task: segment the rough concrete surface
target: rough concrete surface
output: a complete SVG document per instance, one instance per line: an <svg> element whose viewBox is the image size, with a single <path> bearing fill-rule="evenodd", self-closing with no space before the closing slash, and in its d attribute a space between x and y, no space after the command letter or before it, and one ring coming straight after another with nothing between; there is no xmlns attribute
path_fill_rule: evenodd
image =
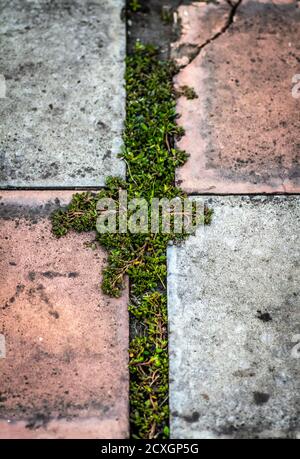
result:
<svg viewBox="0 0 300 459"><path fill-rule="evenodd" d="M1 98L0 109L0 187L98 187L104 185L106 177L110 175L126 176L124 162L116 156L121 152L123 123L125 115L124 71L125 67L125 24L121 17L125 0L96 0L92 2L87 0L44 1L40 0L0 0L0 39L1 43L0 74L4 75L6 84L6 98Z"/></svg>
<svg viewBox="0 0 300 459"><path fill-rule="evenodd" d="M51 211L70 202L71 192L5 191L0 193L0 334L5 336L6 358L0 358L0 438L126 438L128 434L128 338L128 291L119 299L110 299L101 292L101 273L107 255L98 247L91 248L95 235L72 233L61 239L56 239L51 232L51 225L48 218Z"/></svg>
<svg viewBox="0 0 300 459"><path fill-rule="evenodd" d="M209 206L215 210L211 226L202 228L181 247L170 247L168 255L168 292L170 337L170 387L171 433L172 438L186 439L191 438L300 438L299 412L300 406L300 350L300 196L275 197L226 197L206 198Z"/></svg>
<svg viewBox="0 0 300 459"><path fill-rule="evenodd" d="M292 96L293 77L299 72L300 11L298 2L290 0L273 1L269 0L242 0L238 7L230 6L225 0L214 3L193 2L190 6L184 5L179 8L179 16L182 21L182 36L173 46L173 52L179 64L184 66L175 79L176 86L189 86L194 88L198 98L188 101L183 95L178 101L179 124L184 127L186 133L177 146L191 155L187 162L177 173L177 184L190 193L238 194L253 193L300 193L300 164L298 134L300 128L299 99Z"/></svg>

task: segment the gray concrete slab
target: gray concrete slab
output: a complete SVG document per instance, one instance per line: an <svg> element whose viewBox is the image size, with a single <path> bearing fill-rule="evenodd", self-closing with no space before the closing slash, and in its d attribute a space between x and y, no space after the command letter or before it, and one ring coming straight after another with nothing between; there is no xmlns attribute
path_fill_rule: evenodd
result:
<svg viewBox="0 0 300 459"><path fill-rule="evenodd" d="M0 188L15 187L95 187L104 185L106 177L110 175L125 176L125 165L117 156L122 146L122 130L125 114L124 70L125 66L125 26L122 16L125 0L67 0L61 1L23 0L0 1L0 39L1 43L0 70L2 85L0 109Z"/></svg>
<svg viewBox="0 0 300 459"><path fill-rule="evenodd" d="M168 282L170 337L170 382L171 434L173 438L265 438L285 437L300 438L299 402L300 374L300 196L276 197L216 197L206 198L215 213L211 226L199 229L182 247L170 247L168 254Z"/></svg>

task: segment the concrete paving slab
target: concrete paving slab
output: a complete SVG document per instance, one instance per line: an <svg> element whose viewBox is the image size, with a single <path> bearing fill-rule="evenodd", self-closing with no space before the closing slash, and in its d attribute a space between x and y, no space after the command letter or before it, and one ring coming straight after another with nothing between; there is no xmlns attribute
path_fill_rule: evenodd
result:
<svg viewBox="0 0 300 459"><path fill-rule="evenodd" d="M184 97L179 97L177 110L180 115L179 124L184 127L186 134L178 144L179 148L186 150L190 157L187 162L177 173L177 184L190 193L238 194L257 193L300 193L300 164L298 134L300 128L299 99L296 89L297 80L293 80L299 71L300 11L297 1L243 0L236 9L225 1L213 3L194 2L188 6L181 6L178 12L183 24L182 36L174 46L173 52L179 64L184 66L175 79L175 86L189 86L194 88L198 98L189 101Z"/></svg>
<svg viewBox="0 0 300 459"><path fill-rule="evenodd" d="M0 187L55 187L59 188L78 187L102 187L107 176L114 175L125 177L125 165L117 155L121 152L123 123L125 116L124 70L125 66L125 24L121 17L125 0L96 0L92 2L87 0L50 2L41 0L13 0L9 2L0 0L0 39L1 43L0 72L5 81L5 98L0 94Z"/></svg>
<svg viewBox="0 0 300 459"><path fill-rule="evenodd" d="M168 255L168 291L170 338L170 388L171 432L172 438L184 439L215 438L300 438L300 355L299 351L300 331L300 196L260 197L218 197L206 200L215 212L212 225L198 230L182 247L170 247Z"/></svg>
<svg viewBox="0 0 300 459"><path fill-rule="evenodd" d="M100 248L94 250L90 247L95 235L72 233L58 240L51 233L51 226L48 218L51 211L70 202L71 192L37 192L5 191L0 193L0 334L5 338L6 358L0 358L0 438L126 438L128 434L128 335L128 291L118 300L107 297L101 293L101 272L107 256Z"/></svg>

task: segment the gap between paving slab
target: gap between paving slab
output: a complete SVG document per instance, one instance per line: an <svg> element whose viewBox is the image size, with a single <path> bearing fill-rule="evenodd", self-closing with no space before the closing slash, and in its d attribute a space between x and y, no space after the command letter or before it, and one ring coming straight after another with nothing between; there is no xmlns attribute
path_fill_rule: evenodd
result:
<svg viewBox="0 0 300 459"><path fill-rule="evenodd" d="M110 299L101 292L101 272L106 260L106 254L100 247L93 251L90 246L94 241L94 235L71 233L59 240L52 235L49 217L52 211L69 203L73 192L65 191L26 191L0 191L0 283L0 306L1 310L0 333L4 335L6 343L6 358L0 358L0 438L126 438L129 434L129 404L128 345L129 335L128 312L128 288L121 299Z"/></svg>
<svg viewBox="0 0 300 459"><path fill-rule="evenodd" d="M98 0L91 2L87 0L56 2L12 0L8 2L0 0L1 17L0 26L1 53L0 58L0 76L5 76L6 98L1 98L0 111L0 188L49 188L102 187L108 176L117 175L126 178L125 163L117 156L121 151L123 126L125 118L125 96L124 81L126 46L126 34L123 14L126 0Z"/></svg>
<svg viewBox="0 0 300 459"><path fill-rule="evenodd" d="M195 89L198 97L192 101L180 96L176 110L180 113L179 123L185 130L185 135L178 143L178 147L186 151L190 156L186 164L177 171L177 183L188 193L201 194L300 193L300 164L298 134L300 127L299 100L292 97L292 79L299 71L300 9L297 1L243 0L238 7L229 5L225 0L217 3L194 2L190 5L182 5L179 9L179 16L182 21L182 36L173 46L173 55L181 66L185 66L175 78L176 87L187 85ZM233 8L235 15L231 18Z"/></svg>
<svg viewBox="0 0 300 459"><path fill-rule="evenodd" d="M300 196L236 197L206 197L198 198L215 210L211 226L202 227L180 247L170 247L168 255L168 305L169 321L171 437L178 439L221 438L300 438L299 416L300 412L300 359L297 350L300 339Z"/></svg>

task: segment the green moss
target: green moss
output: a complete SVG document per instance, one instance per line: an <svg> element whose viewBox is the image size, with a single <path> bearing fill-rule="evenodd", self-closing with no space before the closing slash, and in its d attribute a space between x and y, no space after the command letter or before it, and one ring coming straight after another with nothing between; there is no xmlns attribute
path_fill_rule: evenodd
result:
<svg viewBox="0 0 300 459"><path fill-rule="evenodd" d="M166 24L172 24L173 22L173 12L171 8L166 5L163 5L161 11L161 15L162 21Z"/></svg>
<svg viewBox="0 0 300 459"><path fill-rule="evenodd" d="M140 11L142 7L142 6L139 0L129 0L129 9L134 12Z"/></svg>
<svg viewBox="0 0 300 459"><path fill-rule="evenodd" d="M100 197L111 197L117 202L119 189L126 189L129 199L143 197L150 203L153 197L160 198L184 197L183 192L174 185L175 169L186 161L186 154L174 147L174 139L183 133L176 123L176 95L173 89L172 80L176 70L172 63L159 61L155 48L138 44L134 53L127 58L126 84L127 98L127 115L124 136L124 150L121 155L127 164L128 178L126 182L118 178L110 178L105 189L96 194L90 193L75 194L67 210L57 212L52 216L53 230L58 237L65 235L69 230L84 231L95 230L97 215L96 205ZM97 234L97 239L109 252L107 268L104 270L102 287L105 293L118 297L124 287L124 274L128 275L130 279L131 298L130 315L136 331L130 345L130 365L131 381L130 392L131 414L131 429L133 438L167 438L169 434L167 305L166 288L167 269L166 250L170 240L178 241L186 236L183 234L127 234ZM205 209L205 223L209 224L212 216L211 210Z"/></svg>
<svg viewBox="0 0 300 459"><path fill-rule="evenodd" d="M188 86L184 85L185 86L181 86L180 89L177 94L179 95L177 96L181 96L181 95L185 96L188 100L192 100L198 98L198 96L193 88L192 88Z"/></svg>

